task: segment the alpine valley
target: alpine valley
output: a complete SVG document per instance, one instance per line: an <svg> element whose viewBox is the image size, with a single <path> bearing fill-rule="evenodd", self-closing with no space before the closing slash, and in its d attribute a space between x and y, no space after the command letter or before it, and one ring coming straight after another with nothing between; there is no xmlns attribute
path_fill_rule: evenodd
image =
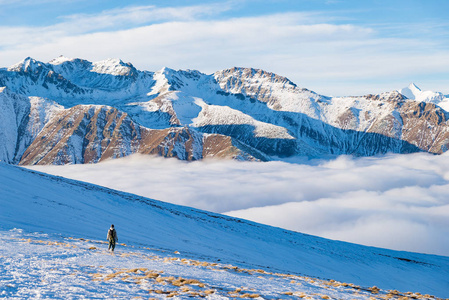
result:
<svg viewBox="0 0 449 300"><path fill-rule="evenodd" d="M439 93L422 91L413 84L401 90L372 95L348 97L327 97L298 86L286 78L266 71L248 68L234 68L218 71L209 75L193 70L174 70L167 68L154 72L137 70L132 64L116 59L93 62L81 59L70 59L61 56L47 63L28 58L8 68L0 68L0 160L8 163L26 165L95 163L106 159L126 156L134 153L153 154L185 160L198 160L211 157L268 161L302 156L313 157L347 154L358 156L370 156L389 152L398 153L426 152L441 154L449 149L449 115L445 108L449 108L449 97Z"/></svg>

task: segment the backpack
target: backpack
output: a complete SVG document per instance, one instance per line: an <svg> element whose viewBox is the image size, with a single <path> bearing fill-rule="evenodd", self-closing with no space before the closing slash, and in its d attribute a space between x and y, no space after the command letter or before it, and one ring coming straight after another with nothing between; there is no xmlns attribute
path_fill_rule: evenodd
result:
<svg viewBox="0 0 449 300"><path fill-rule="evenodd" d="M116 229L109 229L108 235L109 237L109 239L115 240L114 234L114 230Z"/></svg>

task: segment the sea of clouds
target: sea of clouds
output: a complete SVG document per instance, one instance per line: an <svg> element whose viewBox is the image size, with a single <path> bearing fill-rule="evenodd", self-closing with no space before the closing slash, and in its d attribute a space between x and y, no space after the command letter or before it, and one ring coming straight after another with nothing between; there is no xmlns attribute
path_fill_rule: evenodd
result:
<svg viewBox="0 0 449 300"><path fill-rule="evenodd" d="M341 156L331 160L311 160L300 163L278 162L243 162L224 160L212 160L189 162L150 156L136 155L95 164L56 166L35 166L29 168L52 174L89 182L155 199L216 212L305 233L372 246L449 256L449 155L433 155L421 153L406 155L388 155L380 157L360 158Z"/></svg>

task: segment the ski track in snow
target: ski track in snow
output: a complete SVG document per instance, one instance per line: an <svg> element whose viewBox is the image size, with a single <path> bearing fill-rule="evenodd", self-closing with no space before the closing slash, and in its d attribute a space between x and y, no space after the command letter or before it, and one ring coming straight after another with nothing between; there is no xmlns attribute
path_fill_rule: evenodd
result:
<svg viewBox="0 0 449 300"><path fill-rule="evenodd" d="M200 298L215 299L246 298L269 299L368 299L384 299L388 297L400 296L412 299L431 299L431 296L411 292L407 294L389 290L380 290L375 287L360 287L352 284L294 275L275 273L260 270L239 268L232 265L184 258L181 253L122 244L118 244L115 253L107 252L107 242L38 233L26 233L18 228L7 231L0 231L0 251L0 297L11 299L43 298L62 299L88 299L97 298L137 299L150 298L163 299L167 298L182 299Z"/></svg>

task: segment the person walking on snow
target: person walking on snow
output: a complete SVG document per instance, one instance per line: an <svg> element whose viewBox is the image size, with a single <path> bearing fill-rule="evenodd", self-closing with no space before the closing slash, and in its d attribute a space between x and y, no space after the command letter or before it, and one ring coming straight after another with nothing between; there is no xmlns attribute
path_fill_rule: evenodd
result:
<svg viewBox="0 0 449 300"><path fill-rule="evenodd" d="M108 231L107 236L107 240L109 241L109 245L108 250L112 249L112 251L114 251L116 243L118 240L116 231L113 224L110 228Z"/></svg>

